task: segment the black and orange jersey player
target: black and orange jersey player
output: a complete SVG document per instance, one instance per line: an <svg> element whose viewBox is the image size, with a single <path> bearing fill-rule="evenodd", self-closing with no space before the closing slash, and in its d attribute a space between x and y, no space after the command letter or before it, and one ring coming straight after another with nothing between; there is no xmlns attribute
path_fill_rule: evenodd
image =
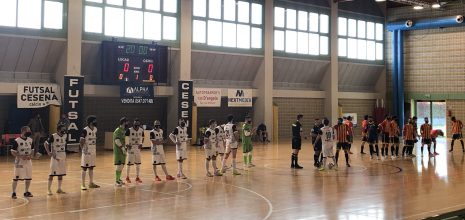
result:
<svg viewBox="0 0 465 220"><path fill-rule="evenodd" d="M336 133L336 142L337 140L336 147L336 156L335 154L336 163L338 163L339 153L340 149L344 150L344 153L347 167L350 167L349 160L349 144L348 140L349 130L350 129L348 125L344 123L342 118L338 118L338 122L334 127L334 129Z"/></svg>
<svg viewBox="0 0 465 220"><path fill-rule="evenodd" d="M449 152L452 152L453 150L455 140L460 140L462 147L462 151L465 152L465 148L464 146L462 130L463 128L463 123L459 120L456 119L454 115L452 118L451 116L452 126L452 135L451 148Z"/></svg>
<svg viewBox="0 0 465 220"><path fill-rule="evenodd" d="M405 141L405 144L404 144L402 156L408 157L407 156L413 157L416 155L413 155L413 150L416 138L416 134L414 126L414 122L413 119L409 119L408 123L404 125L403 130L403 137Z"/></svg>
<svg viewBox="0 0 465 220"><path fill-rule="evenodd" d="M379 125L379 129L381 130L382 134L381 133L382 142L381 153L383 158L385 158L388 156L388 152L389 144L390 140L389 135L391 123L390 122L391 119L389 115L385 115L384 119Z"/></svg>
<svg viewBox="0 0 465 220"><path fill-rule="evenodd" d="M431 139L431 135L432 127L429 123L429 121L428 117L425 117L424 120L424 125L423 123L420 127L420 132L422 140L421 141L421 154L423 157L423 146L426 144L428 148L428 152L430 157L434 157L434 153L433 155L430 150L432 141Z"/></svg>
<svg viewBox="0 0 465 220"><path fill-rule="evenodd" d="M399 156L399 146L400 142L399 138L400 132L399 126L397 122L397 116L393 116L391 117L389 134L391 146L391 153L392 159L394 159Z"/></svg>

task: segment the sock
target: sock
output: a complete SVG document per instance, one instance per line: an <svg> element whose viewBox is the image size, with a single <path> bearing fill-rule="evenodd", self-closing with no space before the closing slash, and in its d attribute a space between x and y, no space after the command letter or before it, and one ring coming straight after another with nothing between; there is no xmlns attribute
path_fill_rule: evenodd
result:
<svg viewBox="0 0 465 220"><path fill-rule="evenodd" d="M337 150L336 152L335 159L337 165L338 162L339 154L339 150Z"/></svg>
<svg viewBox="0 0 465 220"><path fill-rule="evenodd" d="M248 159L246 154L243 155L244 165L248 165L248 160L246 159Z"/></svg>
<svg viewBox="0 0 465 220"><path fill-rule="evenodd" d="M183 174L183 169L182 171L183 167L182 165L184 164L182 162L178 162L178 174Z"/></svg>
<svg viewBox="0 0 465 220"><path fill-rule="evenodd" d="M374 151L374 147L371 143L369 146L370 156L373 156Z"/></svg>
<svg viewBox="0 0 465 220"><path fill-rule="evenodd" d="M389 154L388 155L389 151L389 146L388 145L386 146L385 147L384 149L385 153L386 158Z"/></svg>
<svg viewBox="0 0 465 220"><path fill-rule="evenodd" d="M349 164L349 154L347 153L345 153L345 156L346 164Z"/></svg>
<svg viewBox="0 0 465 220"><path fill-rule="evenodd" d="M140 164L136 164L136 177L139 178L140 172Z"/></svg>
<svg viewBox="0 0 465 220"><path fill-rule="evenodd" d="M236 171L236 160L234 157L232 160L233 171Z"/></svg>
<svg viewBox="0 0 465 220"><path fill-rule="evenodd" d="M428 144L427 150L428 148L428 153L431 154L430 148L431 148Z"/></svg>
<svg viewBox="0 0 465 220"><path fill-rule="evenodd" d="M212 165L215 173L217 170L218 170L216 162L216 159L212 159Z"/></svg>
<svg viewBox="0 0 465 220"><path fill-rule="evenodd" d="M326 157L323 157L322 164L321 162L321 167L324 168L326 167Z"/></svg>
<svg viewBox="0 0 465 220"><path fill-rule="evenodd" d="M436 142L433 147L434 151L435 154L436 152Z"/></svg>
<svg viewBox="0 0 465 220"><path fill-rule="evenodd" d="M295 165L295 155L296 154L292 153L291 158L291 166L294 167Z"/></svg>
<svg viewBox="0 0 465 220"><path fill-rule="evenodd" d="M81 173L81 185L84 186L85 186L86 171L82 170Z"/></svg>
<svg viewBox="0 0 465 220"><path fill-rule="evenodd" d="M449 150L453 151L454 144L455 140L453 139L451 142L451 149Z"/></svg>
<svg viewBox="0 0 465 220"><path fill-rule="evenodd" d="M381 148L381 153L384 158L384 143Z"/></svg>
<svg viewBox="0 0 465 220"><path fill-rule="evenodd" d="M249 152L248 159L249 164L252 164L252 154L253 153Z"/></svg>
<svg viewBox="0 0 465 220"><path fill-rule="evenodd" d="M25 192L29 192L29 188L31 183L31 180L26 180L25 183Z"/></svg>
<svg viewBox="0 0 465 220"><path fill-rule="evenodd" d="M361 147L361 153L365 152L364 151L364 144L362 144Z"/></svg>
<svg viewBox="0 0 465 220"><path fill-rule="evenodd" d="M119 181L120 180L122 171L116 170L115 173L115 181Z"/></svg>
<svg viewBox="0 0 465 220"><path fill-rule="evenodd" d="M391 147L391 156L394 156L395 148L393 144Z"/></svg>
<svg viewBox="0 0 465 220"><path fill-rule="evenodd" d="M126 177L130 177L130 171L131 167L129 164L127 167L127 173Z"/></svg>
<svg viewBox="0 0 465 220"><path fill-rule="evenodd" d="M422 145L421 147L421 154L423 154L423 149L424 149Z"/></svg>
<svg viewBox="0 0 465 220"><path fill-rule="evenodd" d="M314 158L314 164L316 165L318 163L318 159L319 157L316 153L315 151Z"/></svg>
<svg viewBox="0 0 465 220"><path fill-rule="evenodd" d="M93 183L93 169L89 169L89 183Z"/></svg>
<svg viewBox="0 0 465 220"><path fill-rule="evenodd" d="M376 153L379 158L379 146L377 145L375 145Z"/></svg>
<svg viewBox="0 0 465 220"><path fill-rule="evenodd" d="M156 178L157 174L157 170L155 169L157 169L157 165L153 165L153 173Z"/></svg>
<svg viewBox="0 0 465 220"><path fill-rule="evenodd" d="M403 147L402 152L402 156L405 156L406 152L406 148L408 147L404 146Z"/></svg>
<svg viewBox="0 0 465 220"><path fill-rule="evenodd" d="M207 174L209 171L209 165L210 161L206 159L205 162L205 167Z"/></svg>
<svg viewBox="0 0 465 220"><path fill-rule="evenodd" d="M462 150L464 150L465 152L464 141L462 140L460 140L462 148Z"/></svg>
<svg viewBox="0 0 465 220"><path fill-rule="evenodd" d="M396 145L396 151L395 149L396 153L396 156L399 156L399 147L400 146Z"/></svg>
<svg viewBox="0 0 465 220"><path fill-rule="evenodd" d="M321 164L323 161L323 154L321 153L319 153L320 157L320 160L319 160Z"/></svg>
<svg viewBox="0 0 465 220"><path fill-rule="evenodd" d="M62 179L58 179L58 190L61 190L62 184Z"/></svg>
<svg viewBox="0 0 465 220"><path fill-rule="evenodd" d="M48 181L48 191L51 191L52 180L50 178Z"/></svg>
<svg viewBox="0 0 465 220"><path fill-rule="evenodd" d="M17 183L19 181L13 181L12 184L12 189L13 193L16 193Z"/></svg>

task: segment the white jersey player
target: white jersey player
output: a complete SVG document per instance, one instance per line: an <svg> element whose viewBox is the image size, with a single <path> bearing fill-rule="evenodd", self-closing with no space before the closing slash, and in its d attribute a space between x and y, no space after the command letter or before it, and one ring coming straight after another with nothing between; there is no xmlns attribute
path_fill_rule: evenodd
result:
<svg viewBox="0 0 465 220"><path fill-rule="evenodd" d="M133 127L129 128L126 132L126 136L127 136L126 140L128 140L127 151L127 174L126 181L127 183L131 183L130 177L130 170L131 166L135 164L136 166L136 180L134 180L138 183L142 183L142 182L139 177L140 173L141 158L141 154L142 144L144 140L144 129L141 128L141 124L139 119L136 118L133 123Z"/></svg>
<svg viewBox="0 0 465 220"><path fill-rule="evenodd" d="M99 186L93 182L93 170L95 166L96 156L97 120L96 116L91 115L87 117L87 126L83 129L80 140L80 146L82 150L81 163L82 170L81 177L81 190L87 190L85 183L85 179L87 170L89 170L89 188L99 188Z"/></svg>
<svg viewBox="0 0 465 220"><path fill-rule="evenodd" d="M187 159L187 143L190 139L189 137L188 139L187 127L187 123L183 120L185 119L180 119L179 122L179 126L174 129L174 130L169 136L172 142L176 144L176 158L178 162L178 172L177 176L178 178L187 179L187 178L183 172L183 167L182 169L183 161Z"/></svg>
<svg viewBox="0 0 465 220"><path fill-rule="evenodd" d="M165 174L166 178L166 180L174 180L175 178L168 174L168 172L166 166L164 149L163 144L164 144L163 131L161 128L161 124L160 121L156 120L154 122L154 128L150 133L151 147L153 166L153 170L155 178L155 181L161 181L160 177L157 174L157 167L159 164L162 168Z"/></svg>
<svg viewBox="0 0 465 220"><path fill-rule="evenodd" d="M56 192L59 194L64 194L65 192L61 189L63 177L66 175L66 152L65 148L67 139L66 128L64 124L59 124L57 127L57 133L51 134L44 144L47 152L50 157L51 155L50 170L48 185L48 195L52 195L51 187L54 175L58 177L58 188Z"/></svg>
<svg viewBox="0 0 465 220"><path fill-rule="evenodd" d="M222 126L217 126L215 129L215 131L217 135L217 151L220 156L221 161L222 161L224 156L225 150L225 134L224 130Z"/></svg>
<svg viewBox="0 0 465 220"><path fill-rule="evenodd" d="M333 152L333 142L335 138L335 134L334 130L331 126L327 126L329 125L329 120L325 118L323 121L324 127L321 128L321 131L318 135L317 140L321 139L322 143L323 159L323 161L319 169L321 171L325 170L326 162L327 158L332 158L334 163L332 166L330 163L330 170L336 163Z"/></svg>
<svg viewBox="0 0 465 220"><path fill-rule="evenodd" d="M232 152L232 155L233 175L240 175L236 168L236 159L237 151L239 136L239 132L238 132L235 124L234 123L234 117L230 114L227 119L228 119L228 123L224 126L224 130L226 139L226 150L225 152L226 154L222 161L222 168L221 172L225 174L226 168L226 162L231 152Z"/></svg>
<svg viewBox="0 0 465 220"><path fill-rule="evenodd" d="M14 170L14 174L12 188L12 199L17 199L16 190L18 181L25 181L25 188L24 197L33 197L32 193L29 190L32 178L32 164L31 160L34 154L33 140L29 137L33 134L28 126L21 127L21 136L15 139L11 150L11 154L15 157Z"/></svg>
<svg viewBox="0 0 465 220"><path fill-rule="evenodd" d="M217 153L217 134L216 130L217 124L215 120L210 120L209 123L209 128L205 131L204 146L206 159L205 160L206 172L206 176L209 177L213 177L213 176L209 171L209 166L211 160L212 164L212 165L214 169L214 174L217 176L223 176L220 172L217 167L216 161Z"/></svg>

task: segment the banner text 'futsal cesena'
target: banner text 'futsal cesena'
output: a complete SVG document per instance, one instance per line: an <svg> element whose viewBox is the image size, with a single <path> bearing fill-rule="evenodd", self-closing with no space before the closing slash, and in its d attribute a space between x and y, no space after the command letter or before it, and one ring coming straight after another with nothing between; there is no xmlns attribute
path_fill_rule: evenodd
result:
<svg viewBox="0 0 465 220"><path fill-rule="evenodd" d="M58 97L55 94L55 92L52 86L46 86L48 87L40 86L24 86L23 89L24 95L23 93L20 97L22 101L30 101L28 102L37 101L58 101Z"/></svg>

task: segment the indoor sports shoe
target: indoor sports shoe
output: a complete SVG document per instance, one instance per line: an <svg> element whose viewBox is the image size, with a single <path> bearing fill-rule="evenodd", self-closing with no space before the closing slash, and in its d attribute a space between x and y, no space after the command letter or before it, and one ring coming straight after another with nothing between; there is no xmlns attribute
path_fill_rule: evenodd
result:
<svg viewBox="0 0 465 220"><path fill-rule="evenodd" d="M140 183L138 184L142 183L141 179L138 177L135 179L136 183Z"/></svg>
<svg viewBox="0 0 465 220"><path fill-rule="evenodd" d="M25 192L24 195L24 197L33 197L32 193L28 192Z"/></svg>
<svg viewBox="0 0 465 220"><path fill-rule="evenodd" d="M156 176L155 179L155 181L162 181L160 177L158 176Z"/></svg>
<svg viewBox="0 0 465 220"><path fill-rule="evenodd" d="M94 183L90 183L92 184L89 184L89 188L100 188L100 186ZM118 181L123 182L121 180ZM124 183L123 184L124 186Z"/></svg>
<svg viewBox="0 0 465 220"><path fill-rule="evenodd" d="M215 176L222 176L222 173L218 170L217 169L214 173Z"/></svg>
<svg viewBox="0 0 465 220"><path fill-rule="evenodd" d="M123 184L121 180L119 180L115 182L115 186L118 187L122 187Z"/></svg>
<svg viewBox="0 0 465 220"><path fill-rule="evenodd" d="M220 172L224 174L226 173L226 169L227 168L223 167Z"/></svg>
<svg viewBox="0 0 465 220"><path fill-rule="evenodd" d="M206 175L208 177L213 177L213 175L209 172L207 172Z"/></svg>
<svg viewBox="0 0 465 220"><path fill-rule="evenodd" d="M13 199L17 199L17 197L16 193L12 193L11 198Z"/></svg>
<svg viewBox="0 0 465 220"><path fill-rule="evenodd" d="M255 167L257 165L255 165L251 163L250 164L249 162L248 167Z"/></svg>
<svg viewBox="0 0 465 220"><path fill-rule="evenodd" d="M65 192L61 189L59 189L55 192L58 194L66 194L66 192Z"/></svg>
<svg viewBox="0 0 465 220"><path fill-rule="evenodd" d="M129 177L126 177L126 182L128 183L132 183Z"/></svg>
<svg viewBox="0 0 465 220"><path fill-rule="evenodd" d="M346 165L347 167L351 167L351 166L348 162Z"/></svg>
<svg viewBox="0 0 465 220"><path fill-rule="evenodd" d="M175 178L173 176L169 175L167 175L166 178L166 180L175 180Z"/></svg>
<svg viewBox="0 0 465 220"><path fill-rule="evenodd" d="M436 152L434 152L434 155L440 155Z"/></svg>
<svg viewBox="0 0 465 220"><path fill-rule="evenodd" d="M235 175L241 175L241 173L236 170L233 170L232 174Z"/></svg>
<svg viewBox="0 0 465 220"><path fill-rule="evenodd" d="M49 196L53 195L52 191L50 190L48 190L47 193L48 197Z"/></svg>
<svg viewBox="0 0 465 220"><path fill-rule="evenodd" d="M187 177L183 174L179 174L177 175L178 179L187 179Z"/></svg>
<svg viewBox="0 0 465 220"><path fill-rule="evenodd" d="M435 154L430 153L429 156L430 157L435 157Z"/></svg>
<svg viewBox="0 0 465 220"><path fill-rule="evenodd" d="M87 190L87 187L85 185L81 185L81 190Z"/></svg>
<svg viewBox="0 0 465 220"><path fill-rule="evenodd" d="M319 170L320 171L324 171L326 169L324 167L320 167Z"/></svg>

